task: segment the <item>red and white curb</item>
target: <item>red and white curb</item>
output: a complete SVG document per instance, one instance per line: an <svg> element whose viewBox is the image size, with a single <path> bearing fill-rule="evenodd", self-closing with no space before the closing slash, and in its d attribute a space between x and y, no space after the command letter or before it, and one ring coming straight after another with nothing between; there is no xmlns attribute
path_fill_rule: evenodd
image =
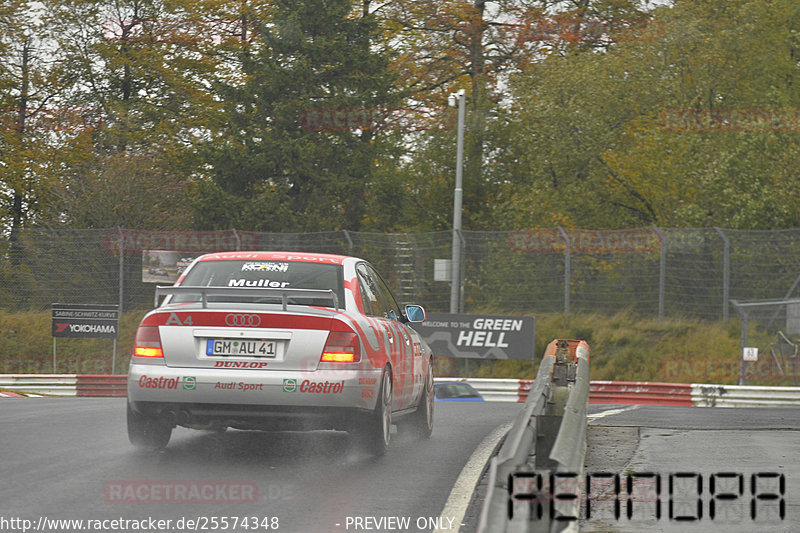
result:
<svg viewBox="0 0 800 533"><path fill-rule="evenodd" d="M37 397L42 397L41 395L35 394L23 394L15 392L9 391L0 391L0 398L14 398Z"/></svg>

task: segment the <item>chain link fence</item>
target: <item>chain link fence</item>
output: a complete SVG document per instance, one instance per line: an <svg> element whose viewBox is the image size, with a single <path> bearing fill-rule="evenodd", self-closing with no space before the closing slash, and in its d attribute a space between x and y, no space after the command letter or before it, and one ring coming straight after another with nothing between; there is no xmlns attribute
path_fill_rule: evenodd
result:
<svg viewBox="0 0 800 533"><path fill-rule="evenodd" d="M795 297L800 279L800 229L769 231L747 231L712 228L672 229L654 227L625 230L590 230L555 228L499 232L462 231L463 311L487 310L534 313L579 311L609 314L625 311L645 316L677 316L711 320L725 320L734 312L729 300L743 301ZM144 281L149 268L143 253L148 250L172 250L188 259L202 253L227 250L272 250L340 253L367 258L384 275L402 303L421 303L431 311L449 311L450 283L434 280L434 260L451 258L452 231L406 234L383 234L341 231L297 234L226 231L190 232L166 232L119 229L91 230L29 230L21 233L16 245L0 243L0 308L9 311L48 310L53 302L119 304L124 311L152 307L155 283Z"/></svg>

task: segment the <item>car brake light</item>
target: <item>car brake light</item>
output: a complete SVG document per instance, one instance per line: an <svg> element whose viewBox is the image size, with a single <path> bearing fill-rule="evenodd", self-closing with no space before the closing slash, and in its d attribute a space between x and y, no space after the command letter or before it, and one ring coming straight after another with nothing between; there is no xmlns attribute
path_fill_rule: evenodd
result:
<svg viewBox="0 0 800 533"><path fill-rule="evenodd" d="M353 332L331 331L329 335L321 357L321 362L350 363L360 361L360 342L358 336Z"/></svg>
<svg viewBox="0 0 800 533"><path fill-rule="evenodd" d="M141 357L163 357L163 353L158 326L140 326L137 331L134 347L134 356Z"/></svg>

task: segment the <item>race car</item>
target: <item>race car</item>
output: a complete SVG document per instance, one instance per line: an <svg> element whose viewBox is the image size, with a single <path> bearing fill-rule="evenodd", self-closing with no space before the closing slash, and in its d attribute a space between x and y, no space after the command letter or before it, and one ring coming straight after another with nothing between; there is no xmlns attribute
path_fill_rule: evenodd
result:
<svg viewBox="0 0 800 533"><path fill-rule="evenodd" d="M425 321L425 310L417 304L400 308L384 280L368 262L354 257L327 254L261 251L237 251L202 255L192 262L173 286L155 288L156 307L143 318L137 330L128 377L127 430L132 445L158 450L167 446L174 426L201 429L303 430L328 429L347 431L372 454L382 455L390 444L392 424L397 420L424 439L432 434L434 409L432 351L410 324Z"/></svg>

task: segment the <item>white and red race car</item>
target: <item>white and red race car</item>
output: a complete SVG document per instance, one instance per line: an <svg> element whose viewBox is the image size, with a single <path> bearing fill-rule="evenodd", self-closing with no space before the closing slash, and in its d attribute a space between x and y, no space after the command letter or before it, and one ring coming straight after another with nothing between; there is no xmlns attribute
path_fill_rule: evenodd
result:
<svg viewBox="0 0 800 533"><path fill-rule="evenodd" d="M145 316L138 327L128 378L127 424L129 439L135 445L155 449L166 447L175 426L202 429L332 429L348 431L357 437L371 453L383 454L390 443L392 421L405 417L410 428L424 438L432 433L434 404L431 349L408 324L425 320L424 308L410 304L401 310L384 281L367 261L353 257L312 253L250 251L206 254L193 261L174 286L156 288L156 308ZM159 295L167 296L159 307Z"/></svg>

